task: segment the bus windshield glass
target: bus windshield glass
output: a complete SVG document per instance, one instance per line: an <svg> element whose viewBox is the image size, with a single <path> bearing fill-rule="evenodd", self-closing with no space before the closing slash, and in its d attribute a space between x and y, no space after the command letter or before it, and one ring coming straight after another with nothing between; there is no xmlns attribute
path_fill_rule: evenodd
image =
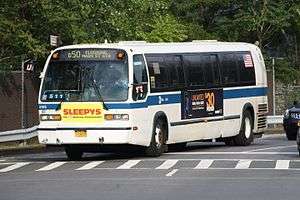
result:
<svg viewBox="0 0 300 200"><path fill-rule="evenodd" d="M128 65L125 52L118 50L96 50L83 50L67 50L58 52L57 55L53 54L46 72L42 89L41 98L42 101L90 102L109 101L126 101L128 97Z"/></svg>

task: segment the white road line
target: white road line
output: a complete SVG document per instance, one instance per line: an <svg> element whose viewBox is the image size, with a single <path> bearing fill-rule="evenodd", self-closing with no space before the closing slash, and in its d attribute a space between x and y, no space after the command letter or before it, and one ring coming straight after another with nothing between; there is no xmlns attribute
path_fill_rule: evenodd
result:
<svg viewBox="0 0 300 200"><path fill-rule="evenodd" d="M248 169L249 168L252 161L253 160L239 160L239 161L236 166L235 169Z"/></svg>
<svg viewBox="0 0 300 200"><path fill-rule="evenodd" d="M180 152L164 153L164 155L299 155L299 153L295 151L296 152Z"/></svg>
<svg viewBox="0 0 300 200"><path fill-rule="evenodd" d="M0 163L0 165L11 165L16 163L14 162L15 163L10 162L3 162L5 163Z"/></svg>
<svg viewBox="0 0 300 200"><path fill-rule="evenodd" d="M53 163L52 163L46 166L36 170L34 171L47 171L52 170L61 166L67 162L55 162Z"/></svg>
<svg viewBox="0 0 300 200"><path fill-rule="evenodd" d="M275 169L289 169L289 166L290 160L277 160L276 163Z"/></svg>
<svg viewBox="0 0 300 200"><path fill-rule="evenodd" d="M287 146L279 146L264 148L258 149L247 151L245 151L245 153L252 152L262 151L267 150L276 149L280 149L293 147L293 148L297 146L298 145L291 145Z"/></svg>
<svg viewBox="0 0 300 200"><path fill-rule="evenodd" d="M170 177L174 175L178 170L179 169L173 169L173 170L165 175L168 177Z"/></svg>
<svg viewBox="0 0 300 200"><path fill-rule="evenodd" d="M93 161L91 162L90 162L81 167L76 169L77 170L89 170L94 168L103 163L105 161Z"/></svg>
<svg viewBox="0 0 300 200"><path fill-rule="evenodd" d="M209 168L212 164L214 160L210 160L209 159L205 160L201 160L196 167L193 168L195 169L205 169Z"/></svg>
<svg viewBox="0 0 300 200"><path fill-rule="evenodd" d="M31 163L27 162L20 162L18 163L17 163L7 167L0 170L0 173L11 171L22 167Z"/></svg>
<svg viewBox="0 0 300 200"><path fill-rule="evenodd" d="M179 160L174 160L176 159L172 160L167 160L159 166L155 168L158 169L169 169L175 165L178 161Z"/></svg>
<svg viewBox="0 0 300 200"><path fill-rule="evenodd" d="M140 162L142 160L128 160L128 161L116 168L117 169L130 169L131 168Z"/></svg>
<svg viewBox="0 0 300 200"><path fill-rule="evenodd" d="M0 160L0 162L5 162L7 160Z"/></svg>

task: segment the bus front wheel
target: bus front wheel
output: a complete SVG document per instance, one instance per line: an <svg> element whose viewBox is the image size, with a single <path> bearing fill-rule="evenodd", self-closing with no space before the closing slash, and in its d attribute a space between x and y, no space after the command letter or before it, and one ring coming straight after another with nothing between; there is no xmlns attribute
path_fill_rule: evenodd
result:
<svg viewBox="0 0 300 200"><path fill-rule="evenodd" d="M70 161L71 160L80 160L82 157L83 153L80 149L75 147L71 145L69 146L65 146L65 150L66 154Z"/></svg>
<svg viewBox="0 0 300 200"><path fill-rule="evenodd" d="M160 156L165 150L166 149L166 145L167 125L163 120L159 119L157 119L154 124L153 130L152 132L152 136L150 144L146 149L146 151L145 151L147 156L156 157Z"/></svg>

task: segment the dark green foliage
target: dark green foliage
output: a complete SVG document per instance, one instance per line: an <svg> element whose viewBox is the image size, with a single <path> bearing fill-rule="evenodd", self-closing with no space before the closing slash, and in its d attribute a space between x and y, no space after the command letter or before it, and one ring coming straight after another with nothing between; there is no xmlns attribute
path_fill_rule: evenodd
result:
<svg viewBox="0 0 300 200"><path fill-rule="evenodd" d="M215 39L223 41L240 41L253 43L257 40L266 57L271 56L285 57L288 61L289 65L276 66L278 78L285 82L291 79L285 79L290 74L297 74L300 69L300 61L299 57L300 47L300 0L291 1L281 0L263 0L259 1L247 0L192 0L188 1L178 0L83 0L68 0L64 1L54 0L9 0L0 2L0 70L19 70L21 58L37 58L40 71L51 49L49 42L49 34L60 35L63 45L82 43L102 43L106 40L110 42L115 42L123 40L145 40L151 42L168 42Z"/></svg>

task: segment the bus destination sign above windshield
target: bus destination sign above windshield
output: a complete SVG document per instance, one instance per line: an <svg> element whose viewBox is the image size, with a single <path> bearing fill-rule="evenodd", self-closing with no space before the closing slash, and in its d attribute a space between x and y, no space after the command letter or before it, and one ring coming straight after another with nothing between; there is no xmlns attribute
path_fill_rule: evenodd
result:
<svg viewBox="0 0 300 200"><path fill-rule="evenodd" d="M117 57L119 52L121 52L120 50L116 50L98 49L71 49L69 50L63 50L59 52L59 60L62 61L67 61L86 60L121 60Z"/></svg>

